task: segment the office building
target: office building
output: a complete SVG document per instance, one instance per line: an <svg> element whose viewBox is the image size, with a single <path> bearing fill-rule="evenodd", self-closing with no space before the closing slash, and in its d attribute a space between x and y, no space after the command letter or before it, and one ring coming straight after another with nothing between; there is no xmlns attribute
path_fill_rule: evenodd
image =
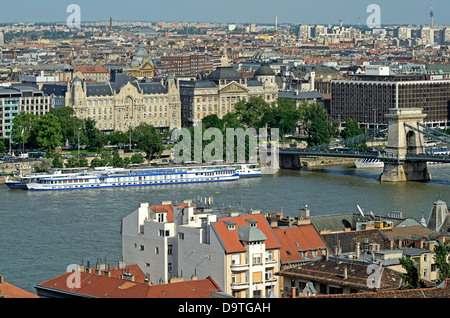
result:
<svg viewBox="0 0 450 318"><path fill-rule="evenodd" d="M349 117L369 128L375 128L382 124L386 124L385 114L389 112L389 108L421 108L427 116L424 123L445 128L450 125L450 111L448 107L450 100L450 80L443 79L429 80L426 75L355 75L347 80L334 80L331 84L331 105L330 114L333 119L339 119L343 124Z"/></svg>
<svg viewBox="0 0 450 318"><path fill-rule="evenodd" d="M51 99L49 96L45 96L43 92L34 86L19 84L13 84L9 86L0 86L0 137L9 139L10 137L14 117L23 112L38 115L43 115L49 112L51 108Z"/></svg>

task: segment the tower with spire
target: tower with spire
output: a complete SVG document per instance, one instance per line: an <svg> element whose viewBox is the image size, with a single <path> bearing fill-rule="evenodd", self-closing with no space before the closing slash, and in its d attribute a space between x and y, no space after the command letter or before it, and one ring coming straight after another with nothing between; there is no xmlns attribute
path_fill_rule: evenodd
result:
<svg viewBox="0 0 450 318"><path fill-rule="evenodd" d="M431 4L430 19L430 25L433 26L434 24L434 20L433 22L434 18L433 5L433 0L431 0Z"/></svg>

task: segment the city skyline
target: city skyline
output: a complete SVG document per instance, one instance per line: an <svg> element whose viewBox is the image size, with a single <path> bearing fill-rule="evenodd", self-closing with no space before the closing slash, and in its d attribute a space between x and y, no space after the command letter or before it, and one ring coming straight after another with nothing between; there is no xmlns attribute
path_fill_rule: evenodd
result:
<svg viewBox="0 0 450 318"><path fill-rule="evenodd" d="M380 0L376 1L370 0L357 1L353 0L321 0L317 2L311 2L286 0L278 1L276 9L273 3L267 0L256 1L252 0L240 1L232 0L225 2L198 0L191 2L176 0L164 1L154 0L133 0L122 6L118 0L104 1L71 0L67 1L45 0L39 1L20 0L10 3L0 13L0 23L29 22L64 22L70 14L66 10L71 3L79 5L81 9L81 22L102 21L108 21L111 16L114 21L131 21L154 22L160 21L193 22L228 23L245 23L268 24L275 23L276 14L278 24L339 24L342 19L343 24L364 25L371 12L367 12L367 7L371 4L377 4L381 9L381 25L398 24L430 24L430 16L431 0L400 0L396 1ZM450 3L433 0L434 24L439 25L446 24L443 13L450 9Z"/></svg>

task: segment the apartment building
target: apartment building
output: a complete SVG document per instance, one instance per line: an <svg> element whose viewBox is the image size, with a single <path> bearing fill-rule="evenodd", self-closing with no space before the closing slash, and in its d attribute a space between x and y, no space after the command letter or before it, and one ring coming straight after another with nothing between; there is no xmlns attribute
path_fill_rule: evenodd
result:
<svg viewBox="0 0 450 318"><path fill-rule="evenodd" d="M177 277L188 279L194 276L200 279L211 276L223 292L236 297L248 297L252 298L265 297L272 293L278 297L279 283L274 274L280 269L280 245L268 223L262 214L237 215L220 218L209 209L197 207L188 200L181 204L165 202L157 206L150 206L146 203L141 203L139 208L123 219L122 224L123 257L126 262L136 263L147 276L152 284L161 284Z"/></svg>
<svg viewBox="0 0 450 318"><path fill-rule="evenodd" d="M110 75L109 71L102 66L98 65L90 65L86 66L74 66L75 70L81 73L86 80L88 81L101 82L105 82L109 81L110 77Z"/></svg>
<svg viewBox="0 0 450 318"><path fill-rule="evenodd" d="M49 112L51 108L51 97L47 96L40 90L34 86L18 84L12 84L9 86L0 86L0 137L9 139L13 123L13 119L22 112L38 115L43 115Z"/></svg>
<svg viewBox="0 0 450 318"><path fill-rule="evenodd" d="M213 71L213 63L207 60L205 54L189 54L187 55L163 56L162 55L160 59L161 63L161 70L163 75L172 74L176 76L196 76L203 73L209 73Z"/></svg>

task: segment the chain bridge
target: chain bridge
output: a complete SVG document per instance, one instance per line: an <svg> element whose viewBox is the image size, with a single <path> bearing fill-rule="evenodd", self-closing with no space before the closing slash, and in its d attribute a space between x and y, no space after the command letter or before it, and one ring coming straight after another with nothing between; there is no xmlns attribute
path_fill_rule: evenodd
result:
<svg viewBox="0 0 450 318"><path fill-rule="evenodd" d="M379 180L387 182L408 181L425 181L432 178L427 168L427 162L450 163L450 151L442 154L425 149L425 138L429 137L448 146L450 142L450 136L438 130L428 127L422 123L427 114L422 114L422 109L414 108L395 108L385 115L388 122L387 126L347 139L322 145L300 149L301 148L278 148L280 166L287 162L295 167L300 168L300 157L337 157L378 159L385 164ZM384 151L358 151L347 147L381 136L387 136L387 145Z"/></svg>

